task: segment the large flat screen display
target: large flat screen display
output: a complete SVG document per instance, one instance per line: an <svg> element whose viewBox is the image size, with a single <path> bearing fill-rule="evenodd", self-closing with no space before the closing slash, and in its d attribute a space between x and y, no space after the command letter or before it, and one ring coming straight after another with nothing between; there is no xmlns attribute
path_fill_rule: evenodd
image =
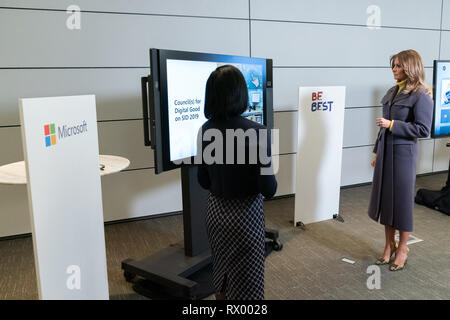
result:
<svg viewBox="0 0 450 320"><path fill-rule="evenodd" d="M450 61L440 61L434 60L434 75L433 86L434 90L433 94L434 102L434 112L431 135L433 138L446 137L450 136Z"/></svg>
<svg viewBox="0 0 450 320"><path fill-rule="evenodd" d="M203 115L206 82L211 73L218 67L227 63L185 60L166 59L167 77L168 116L169 126L170 156L170 161L174 161L190 157L196 154L197 150L196 135L199 129L207 119ZM248 106L243 116L244 116L263 125L263 100L264 96L263 83L263 64L237 63L229 63L238 68L243 74L247 84L249 96Z"/></svg>
<svg viewBox="0 0 450 320"><path fill-rule="evenodd" d="M267 126L271 125L272 113L272 94L267 89L272 89L272 61L268 59L212 54L151 49L150 53L151 61L151 79L149 88L150 102L150 114L154 116L152 135L152 145L155 149L155 169L157 173L178 167L177 161L195 156L197 152L197 135L201 126L207 121L204 115L204 105L206 82L210 75L217 67L228 64L235 66L241 71L246 81L248 90L248 99L247 110L241 115L251 120ZM270 79L266 78L269 70Z"/></svg>

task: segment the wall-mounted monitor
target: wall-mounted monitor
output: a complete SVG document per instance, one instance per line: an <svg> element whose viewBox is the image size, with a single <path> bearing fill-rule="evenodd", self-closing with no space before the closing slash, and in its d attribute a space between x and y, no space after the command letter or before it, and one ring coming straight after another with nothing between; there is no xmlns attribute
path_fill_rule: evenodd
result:
<svg viewBox="0 0 450 320"><path fill-rule="evenodd" d="M432 126L431 137L436 138L450 136L450 61L442 61L434 60L433 87L434 111Z"/></svg>
<svg viewBox="0 0 450 320"><path fill-rule="evenodd" d="M205 53L188 52L156 49L150 49L150 64L151 74L147 79L143 78L142 86L143 92L144 132L145 144L150 145L155 151L155 172L159 173L180 167L175 161L195 156L197 152L197 135L201 126L207 120L204 116L204 103L206 83L209 76L216 68L222 65L230 64L238 68L242 73L246 81L248 89L248 103L247 110L241 115L266 126L269 128L273 128L272 77L272 60L268 59ZM148 82L148 99L147 90L145 82Z"/></svg>

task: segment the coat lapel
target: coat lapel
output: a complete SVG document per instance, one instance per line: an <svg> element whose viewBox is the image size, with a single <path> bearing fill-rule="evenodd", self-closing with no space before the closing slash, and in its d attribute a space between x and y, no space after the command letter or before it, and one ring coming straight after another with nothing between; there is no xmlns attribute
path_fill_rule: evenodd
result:
<svg viewBox="0 0 450 320"><path fill-rule="evenodd" d="M405 94L403 92L404 88L401 92L396 95L395 96L392 102L392 104L408 99L410 97L411 93Z"/></svg>
<svg viewBox="0 0 450 320"><path fill-rule="evenodd" d="M393 101L395 94L398 89L398 86L395 86L388 90L388 91L384 97L382 98L381 103L383 105L387 104L387 103L391 104Z"/></svg>

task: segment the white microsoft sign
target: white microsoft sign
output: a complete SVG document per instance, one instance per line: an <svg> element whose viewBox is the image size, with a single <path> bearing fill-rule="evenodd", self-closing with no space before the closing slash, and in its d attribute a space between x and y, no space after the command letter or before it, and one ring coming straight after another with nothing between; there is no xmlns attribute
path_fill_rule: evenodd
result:
<svg viewBox="0 0 450 320"><path fill-rule="evenodd" d="M101 189L95 95L24 99L19 100L20 107L23 145L28 179L28 195L31 219L36 270L38 282L39 295L40 299L109 299L108 288Z"/></svg>

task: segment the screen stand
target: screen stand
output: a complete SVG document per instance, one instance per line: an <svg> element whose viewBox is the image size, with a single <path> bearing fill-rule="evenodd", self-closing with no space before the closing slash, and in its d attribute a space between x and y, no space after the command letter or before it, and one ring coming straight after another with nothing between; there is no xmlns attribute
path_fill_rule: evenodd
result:
<svg viewBox="0 0 450 320"><path fill-rule="evenodd" d="M209 191L202 189L197 180L197 166L187 166L181 168L184 239L184 247L180 244L173 245L141 260L126 259L122 263L122 267L126 281L134 283L133 289L138 293L152 299L202 299L214 293L212 278L212 263L205 223L206 204ZM278 240L278 231L266 229L266 237L272 241L266 241L266 257L272 250L281 251L282 245Z"/></svg>
<svg viewBox="0 0 450 320"><path fill-rule="evenodd" d="M201 188L197 180L197 166L186 166L181 168L184 239L184 249L182 244L173 245L141 260L128 259L122 262L122 267L126 280L131 282L137 275L145 280L137 281L134 287L135 291L145 296L156 299L161 298L201 299L214 293L212 278L211 257L205 223L206 204L209 191Z"/></svg>

